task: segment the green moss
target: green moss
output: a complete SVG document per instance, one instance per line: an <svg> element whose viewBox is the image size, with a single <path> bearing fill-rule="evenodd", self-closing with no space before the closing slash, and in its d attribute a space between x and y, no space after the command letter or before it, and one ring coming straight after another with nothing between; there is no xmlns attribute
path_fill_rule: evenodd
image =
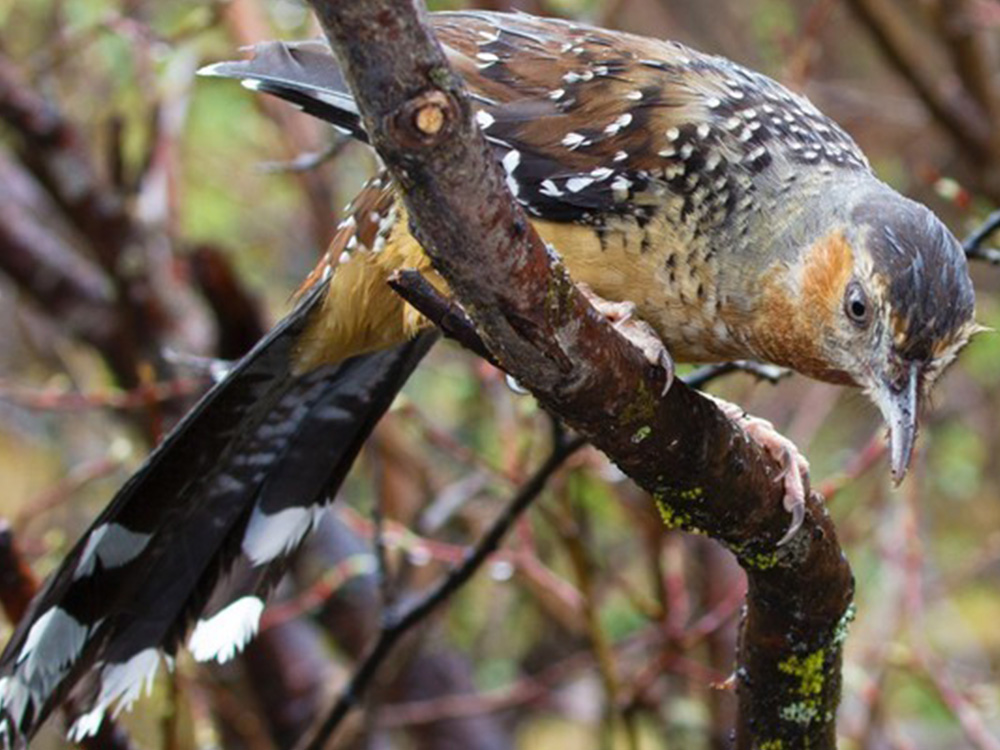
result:
<svg viewBox="0 0 1000 750"><path fill-rule="evenodd" d="M447 68L433 68L428 75L429 79L438 87L442 89L446 89L453 88L453 81L450 72Z"/></svg>
<svg viewBox="0 0 1000 750"><path fill-rule="evenodd" d="M819 696L823 690L825 679L823 668L826 654L824 649L820 649L805 657L801 657L794 655L779 663L778 667L781 672L799 678L800 684L797 693L802 697L812 697Z"/></svg>
<svg viewBox="0 0 1000 750"><path fill-rule="evenodd" d="M554 256L551 262L552 272L546 294L546 313L551 323L556 326L562 325L568 316L572 316L572 309L569 303L571 296L576 293L576 288L571 280L565 267L558 256Z"/></svg>
<svg viewBox="0 0 1000 750"><path fill-rule="evenodd" d="M691 516L686 513L678 511L670 505L660 496L654 495L654 500L656 504L658 511L665 526L670 529L680 529L693 530Z"/></svg>
<svg viewBox="0 0 1000 750"><path fill-rule="evenodd" d="M779 559L778 550L768 552L764 552L747 555L741 555L740 559L744 567L759 571L769 570L778 564Z"/></svg>
<svg viewBox="0 0 1000 750"><path fill-rule="evenodd" d="M704 496L704 490L700 487L694 487L686 490L677 491L676 495L677 499L690 502L701 500Z"/></svg>
<svg viewBox="0 0 1000 750"><path fill-rule="evenodd" d="M637 423L644 424L650 422L655 414L659 399L649 388L647 383L641 382L633 400L622 410L621 422L623 426Z"/></svg>
<svg viewBox="0 0 1000 750"><path fill-rule="evenodd" d="M801 699L781 709L780 714L782 719L798 724L807 725L821 718L820 711L820 700L825 684L824 664L826 655L826 649L820 649L804 657L794 655L779 663L778 668L782 672L798 679L799 684L795 692Z"/></svg>
<svg viewBox="0 0 1000 750"><path fill-rule="evenodd" d="M852 603L848 607L835 628L832 642L834 646L841 646L846 639L849 632L850 625L856 617L856 605Z"/></svg>
<svg viewBox="0 0 1000 750"><path fill-rule="evenodd" d="M631 440L632 444L639 444L651 435L652 429L650 426L646 425L641 427L632 435Z"/></svg>
<svg viewBox="0 0 1000 750"><path fill-rule="evenodd" d="M766 740L762 742L759 746L759 750L783 750L784 748L783 741L780 739L775 739L773 740Z"/></svg>

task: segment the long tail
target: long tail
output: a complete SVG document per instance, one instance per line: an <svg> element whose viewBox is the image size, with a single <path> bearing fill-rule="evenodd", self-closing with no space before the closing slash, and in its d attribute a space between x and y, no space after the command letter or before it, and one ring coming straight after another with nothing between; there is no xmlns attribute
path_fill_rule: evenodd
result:
<svg viewBox="0 0 1000 750"><path fill-rule="evenodd" d="M405 344L300 372L294 366L299 336L321 312L328 281L313 286L290 315L209 392L119 492L78 543L36 599L0 657L0 744L22 748L54 707L69 697L80 712L69 732L76 739L95 732L108 709L118 712L138 697L164 658L169 665L178 645L190 630L189 647L197 659L227 660L255 633L265 597L290 553L309 530L342 481L367 436L435 338L428 332Z"/></svg>

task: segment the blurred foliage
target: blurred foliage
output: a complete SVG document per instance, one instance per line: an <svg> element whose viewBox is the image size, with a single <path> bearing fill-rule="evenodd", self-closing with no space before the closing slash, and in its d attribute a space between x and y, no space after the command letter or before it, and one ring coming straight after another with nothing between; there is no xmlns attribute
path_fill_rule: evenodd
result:
<svg viewBox="0 0 1000 750"><path fill-rule="evenodd" d="M435 639L469 660L483 705L496 700L498 721L517 747L725 748L735 699L719 686L729 674L742 578L729 559L706 541L662 531L649 502L592 450L573 459L510 539L505 553L456 598L434 627ZM141 184L154 153L166 160L165 187L137 184L130 194L137 214L161 217L172 280L190 285L189 254L204 244L220 251L272 322L283 314L298 283L312 267L343 206L376 165L368 149L352 143L308 174L262 168L329 147L333 133L228 81L196 79L197 66L230 56L255 39L304 37L317 33L302 5L291 2L154 2L150 0L0 0L0 51L79 128L102 172ZM814 485L836 491L829 503L858 580L858 614L847 648L841 730L844 748L944 748L974 746L970 720L988 736L1000 733L1000 593L1000 463L1000 336L978 335L939 388L922 432L915 470L901 489L892 490L883 459L855 473L859 458L880 427L860 395L795 377L774 388L738 374L718 386L719 393L770 419L811 458ZM761 69L807 94L858 139L885 180L937 210L961 237L994 206L981 175L879 53L844 3L833 0L557 0L508 4L494 0L481 6L542 11L684 41ZM445 344L416 376L366 452L341 496L363 519L375 501L416 536L388 543L396 595L425 587L461 547L476 539L514 488L545 457L549 422L529 398L515 394L496 371ZM0 473L7 487L0 502L39 574L48 573L151 446L133 411L101 408L102 398L119 391L104 361L7 278L0 277L0 413ZM254 733L267 713L237 667L211 670L181 658L171 691L162 686L126 720L141 747L273 747L266 736ZM1000 329L997 269L974 267L980 322ZM210 332L216 323L197 302L171 308ZM338 683L357 652L322 651ZM208 335L179 339L185 353L214 356ZM90 407L69 409L59 406L59 394L86 394ZM948 2L898 0L915 15ZM382 692L380 716L393 718L393 698ZM24 390L53 397L45 407L24 398ZM12 150L15 138L0 125L0 149ZM386 730L393 747L408 746L397 730ZM468 7L456 0L429 4L435 9ZM996 26L983 28L989 44L997 46ZM980 0L982 12L1000 7L994 0ZM38 748L60 746L49 736Z"/></svg>

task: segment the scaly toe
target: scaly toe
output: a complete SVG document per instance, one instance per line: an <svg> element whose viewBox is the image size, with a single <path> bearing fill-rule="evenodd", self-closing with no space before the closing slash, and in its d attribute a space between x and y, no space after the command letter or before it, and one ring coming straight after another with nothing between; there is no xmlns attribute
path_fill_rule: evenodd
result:
<svg viewBox="0 0 1000 750"><path fill-rule="evenodd" d="M737 406L716 397L711 397L727 415L743 428L748 437L782 465L774 481L783 483L784 494L783 505L792 515L791 525L778 543L780 546L786 543L800 530L805 518L806 483L809 475L809 463L795 445L790 440L779 433L769 421L750 416Z"/></svg>
<svg viewBox="0 0 1000 750"><path fill-rule="evenodd" d="M665 383L661 395L665 395L672 385L674 378L674 363L662 340L650 325L636 316L637 306L631 302L614 302L601 298L587 284L580 283L578 287L594 308L604 316L615 328L620 333L641 350L650 366L663 368L665 375Z"/></svg>
<svg viewBox="0 0 1000 750"><path fill-rule="evenodd" d="M785 493L783 503L786 510L792 514L792 520L791 525L779 542L778 546L785 544L794 536L801 526L805 517L805 480L808 475L808 465L790 442L784 448L781 459L783 467L776 480L783 482Z"/></svg>

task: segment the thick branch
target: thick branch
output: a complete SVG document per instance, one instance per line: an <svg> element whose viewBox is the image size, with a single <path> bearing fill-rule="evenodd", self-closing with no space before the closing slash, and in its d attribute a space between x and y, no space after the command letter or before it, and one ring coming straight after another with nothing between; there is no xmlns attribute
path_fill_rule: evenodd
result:
<svg viewBox="0 0 1000 750"><path fill-rule="evenodd" d="M74 125L63 117L57 108L40 96L18 73L10 61L0 56L0 117L19 137L21 159L61 206L67 217L90 243L102 265L113 273L134 231L124 201L99 175L87 150L82 135Z"/></svg>
<svg viewBox="0 0 1000 750"><path fill-rule="evenodd" d="M607 453L636 482L653 495L667 523L711 535L734 551L749 574L751 588L740 656L738 747L759 746L762 740L784 741L786 747L834 748L834 716L839 695L840 629L851 598L852 580L831 523L813 497L804 529L785 549L773 547L788 524L777 479L781 468L768 458L707 400L678 383L661 399L664 376L597 314L573 285L555 254L547 251L504 186L504 180L476 125L461 86L428 29L423 9L399 0L359 2L311 2L340 58L374 144L403 193L416 235L475 323L493 356L550 410Z"/></svg>

